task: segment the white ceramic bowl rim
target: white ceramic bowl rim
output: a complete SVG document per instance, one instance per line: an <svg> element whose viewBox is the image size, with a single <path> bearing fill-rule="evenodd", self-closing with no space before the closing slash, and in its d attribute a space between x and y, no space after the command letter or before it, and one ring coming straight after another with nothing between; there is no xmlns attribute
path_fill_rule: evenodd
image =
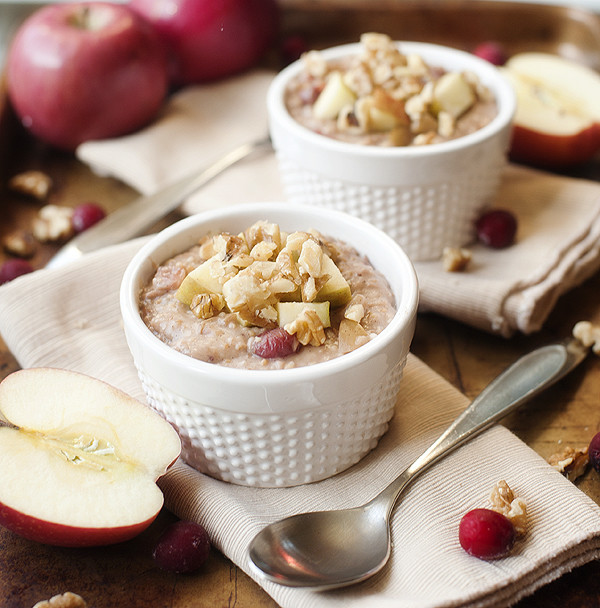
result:
<svg viewBox="0 0 600 608"><path fill-rule="evenodd" d="M267 104L270 114L288 130L308 142L331 150L332 152L371 157L414 158L452 153L480 142L496 134L512 122L516 109L516 96L512 87L502 75L496 66L470 53L449 47L429 43L397 41L396 45L405 53L421 54L429 65L451 69L470 70L477 74L483 84L490 88L496 99L499 113L486 125L474 132L448 141L420 146L391 147L373 146L342 141L319 134L298 123L288 112L284 102L284 93L289 81L302 70L302 61L298 60L286 67L276 75L270 86L267 96ZM326 49L320 52L326 60L338 59L356 54L361 48L361 43L351 43Z"/></svg>
<svg viewBox="0 0 600 608"><path fill-rule="evenodd" d="M250 203L201 213L179 221L154 236L134 256L126 269L122 280L120 296L121 310L124 322L143 342L144 346L188 371L208 375L217 380L221 377L223 381L231 385L246 384L269 386L321 378L353 367L368 359L398 337L404 327L409 326L416 314L418 299L418 285L415 271L408 257L396 242L371 224L342 212L326 209L318 209L290 203ZM393 319L383 331L367 343L354 351L321 363L289 369L275 370L249 370L233 368L198 360L178 352L163 342L149 330L140 317L138 303L139 287L138 276L144 262L161 246L177 237L184 230L216 220L226 221L240 214L254 215L256 220L288 212L309 216L326 218L334 225L341 222L367 233L397 261L399 272L404 278L400 302L396 302L397 311ZM155 263L163 263L165 259L157 259Z"/></svg>

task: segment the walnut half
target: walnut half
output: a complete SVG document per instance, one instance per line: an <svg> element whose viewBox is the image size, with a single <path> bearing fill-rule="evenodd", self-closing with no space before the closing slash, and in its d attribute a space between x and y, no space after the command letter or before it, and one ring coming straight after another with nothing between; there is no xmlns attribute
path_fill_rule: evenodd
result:
<svg viewBox="0 0 600 608"><path fill-rule="evenodd" d="M71 592L66 592L66 593L53 596L49 599L38 602L32 608L87 608L87 604L81 596Z"/></svg>
<svg viewBox="0 0 600 608"><path fill-rule="evenodd" d="M516 534L520 536L525 534L527 525L527 511L525 502L521 499L515 496L513 492L505 480L500 480L494 487L489 499L493 509L507 517L513 524Z"/></svg>

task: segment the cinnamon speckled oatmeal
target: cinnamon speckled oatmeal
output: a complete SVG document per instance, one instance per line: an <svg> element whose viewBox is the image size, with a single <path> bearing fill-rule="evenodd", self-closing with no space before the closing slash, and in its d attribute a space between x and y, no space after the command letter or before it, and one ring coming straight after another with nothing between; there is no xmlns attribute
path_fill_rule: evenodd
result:
<svg viewBox="0 0 600 608"><path fill-rule="evenodd" d="M395 314L395 300L387 281L367 260L348 244L311 232L282 233L276 224L258 222L239 235L224 233L204 237L198 244L161 264L149 283L140 293L140 313L144 322L159 339L180 352L203 361L236 368L257 369L283 369L309 365L335 358L363 345L387 326ZM265 355L265 344L274 351ZM276 356L280 347L283 356ZM266 334L273 339L265 342Z"/></svg>

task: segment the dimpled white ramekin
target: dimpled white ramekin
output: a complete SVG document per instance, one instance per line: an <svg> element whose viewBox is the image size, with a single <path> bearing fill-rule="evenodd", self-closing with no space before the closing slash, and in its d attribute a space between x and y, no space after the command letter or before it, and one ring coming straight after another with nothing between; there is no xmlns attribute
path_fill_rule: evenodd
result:
<svg viewBox="0 0 600 608"><path fill-rule="evenodd" d="M294 120L285 108L284 93L290 79L302 70L301 60L291 64L275 77L268 91L267 102L270 133L276 153L285 194L290 201L345 211L374 224L396 240L414 262L439 258L445 247L462 247L473 241L475 220L493 201L507 157L512 122L516 108L516 98L512 89L495 66L466 52L428 43L398 42L398 46L404 54L419 53L429 65L453 71L472 71L490 89L497 102L498 114L488 125L469 135L439 144L403 147L379 147L342 142L311 131ZM359 53L361 44L349 44L321 51L327 61Z"/></svg>
<svg viewBox="0 0 600 608"><path fill-rule="evenodd" d="M418 300L417 279L411 262L395 241L360 219L335 211L285 203L258 203L240 205L187 218L166 229L151 239L130 262L122 280L120 298L125 334L149 403L178 429L183 443L183 457L191 466L218 479L243 485L263 487L291 486L327 478L351 466L373 449L387 428L394 411L403 371L413 334ZM237 233L261 219L277 223L286 231L315 229L326 235L346 241L368 257L371 263L386 276L396 298L397 312L390 324L375 338L355 351L329 361L309 366L283 370L240 370L196 360L177 352L159 340L145 325L139 316L138 295L160 263L191 246L205 233L226 231Z"/></svg>

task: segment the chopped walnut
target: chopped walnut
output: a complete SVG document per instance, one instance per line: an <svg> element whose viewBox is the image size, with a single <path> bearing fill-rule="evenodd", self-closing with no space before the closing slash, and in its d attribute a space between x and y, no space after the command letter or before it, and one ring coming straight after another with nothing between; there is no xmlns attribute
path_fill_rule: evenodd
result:
<svg viewBox="0 0 600 608"><path fill-rule="evenodd" d="M449 247L444 247L442 255L442 261L444 270L448 272L459 272L466 269L472 258L472 254L468 249Z"/></svg>
<svg viewBox="0 0 600 608"><path fill-rule="evenodd" d="M3 248L9 254L24 258L28 258L34 255L36 248L36 242L31 233L20 230L7 234L3 240Z"/></svg>
<svg viewBox="0 0 600 608"><path fill-rule="evenodd" d="M527 526L527 511L525 502L521 499L515 496L513 492L504 479L500 480L494 487L489 499L493 510L497 511L507 517L513 524L517 535L521 535L525 534Z"/></svg>
<svg viewBox="0 0 600 608"><path fill-rule="evenodd" d="M32 229L34 237L42 242L58 241L70 238L74 232L71 220L73 212L72 208L50 204L40 209L36 218L34 218Z"/></svg>
<svg viewBox="0 0 600 608"><path fill-rule="evenodd" d="M589 462L589 457L587 447L578 449L567 446L562 450L548 457L548 463L565 476L568 480L573 481L584 473Z"/></svg>
<svg viewBox="0 0 600 608"><path fill-rule="evenodd" d="M319 346L325 342L326 336L323 324L317 312L310 309L306 309L292 322L284 326L286 332L297 337L298 341L303 345L309 344L315 346Z"/></svg>
<svg viewBox="0 0 600 608"><path fill-rule="evenodd" d="M592 350L595 354L600 355L600 326L594 325L588 321L579 321L573 328L572 333L573 337L580 341L585 347L592 347Z"/></svg>
<svg viewBox="0 0 600 608"><path fill-rule="evenodd" d="M226 304L225 299L221 294L214 294L202 293L193 296L190 306L190 308L196 317L205 319L214 316L224 309Z"/></svg>
<svg viewBox="0 0 600 608"><path fill-rule="evenodd" d="M396 146L415 145L425 145L455 136L456 118L444 109L452 107L443 91L438 94L436 86L440 77L448 72L440 68L429 66L422 56L412 53L405 55L391 38L385 34L368 32L361 35L361 50L350 59L348 64L342 69L339 62L326 62L319 51L311 51L303 55L305 73L326 87L330 82L341 81L348 90L347 101L334 109L335 115L327 118L334 118L340 132L353 133L385 132L390 135L385 143ZM479 80L475 73L460 73L464 100L459 115L469 110L478 99L493 101L493 95ZM335 81L328 80L335 74ZM398 127L405 127L397 132Z"/></svg>
<svg viewBox="0 0 600 608"><path fill-rule="evenodd" d="M45 200L48 196L53 184L51 177L41 171L31 170L17 174L10 179L8 184L10 189L14 191L34 198L41 201Z"/></svg>
<svg viewBox="0 0 600 608"><path fill-rule="evenodd" d="M87 608L87 604L83 598L77 594L70 592L65 592L67 593L53 596L48 600L44 600L36 603L32 608Z"/></svg>

